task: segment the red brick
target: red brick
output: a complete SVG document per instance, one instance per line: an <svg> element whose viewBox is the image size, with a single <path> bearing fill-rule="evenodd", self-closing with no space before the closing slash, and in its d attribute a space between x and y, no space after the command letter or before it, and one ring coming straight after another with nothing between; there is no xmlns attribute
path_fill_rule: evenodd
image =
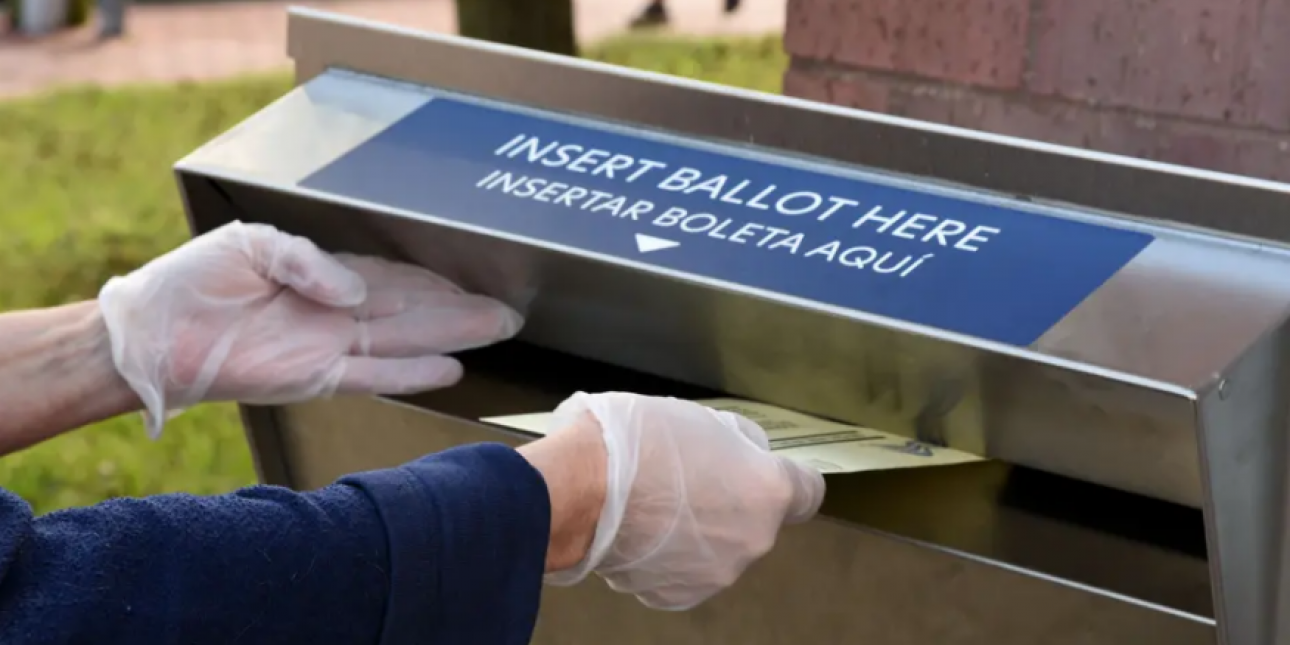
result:
<svg viewBox="0 0 1290 645"><path fill-rule="evenodd" d="M783 94L794 97L824 103L829 103L831 98L830 85L833 79L827 75L813 73L809 71L790 68L785 74L783 82Z"/></svg>
<svg viewBox="0 0 1290 645"><path fill-rule="evenodd" d="M791 0L788 9L785 44L790 53L803 58L835 62L863 68L913 74L933 79L1001 88L1020 86L1025 58L1029 0Z"/></svg>
<svg viewBox="0 0 1290 645"><path fill-rule="evenodd" d="M1156 151L1155 158L1162 161L1184 165L1215 169L1239 168L1240 148L1239 137L1220 137L1209 131L1184 128L1173 128L1168 138L1162 138Z"/></svg>
<svg viewBox="0 0 1290 645"><path fill-rule="evenodd" d="M1076 147L1282 181L1290 181L1290 134L1279 135L1236 125L1198 123L1189 119L1165 116L1149 116L1056 99L1015 93L1006 94L942 84L910 82L849 70L831 74L815 69L810 76L812 87L825 87L830 98L874 94L881 85L887 112L913 118ZM802 86L786 81L786 92L792 94Z"/></svg>
<svg viewBox="0 0 1290 645"><path fill-rule="evenodd" d="M1259 20L1258 29L1247 73L1251 83L1246 98L1253 107L1253 122L1280 131L1290 131L1290 83L1287 78L1287 64L1290 60L1290 0L1267 0Z"/></svg>
<svg viewBox="0 0 1290 645"><path fill-rule="evenodd" d="M1290 137L1251 136L1238 139L1234 171L1243 174L1285 182L1290 182Z"/></svg>
<svg viewBox="0 0 1290 645"><path fill-rule="evenodd" d="M1257 122L1263 109L1251 91L1252 54L1259 29L1261 0L1038 0L1031 67L1027 85L1034 91L1110 105L1127 106L1147 112L1244 123ZM1287 33L1282 29L1274 34L1278 45L1285 42ZM1271 5L1285 5L1288 0L1266 0ZM1282 68L1284 56L1275 66Z"/></svg>
<svg viewBox="0 0 1290 645"><path fill-rule="evenodd" d="M852 78L823 71L793 68L786 73L784 83L784 93L790 96L870 111L883 112L888 111L888 85L879 79L871 79L861 76L856 76Z"/></svg>
<svg viewBox="0 0 1290 645"><path fill-rule="evenodd" d="M924 120L932 120L958 126L1057 144L1149 158L1155 152L1151 121L1113 113L1105 113L1088 107L1066 102L959 90L937 91L922 87L901 91L899 100L892 101L903 115Z"/></svg>
<svg viewBox="0 0 1290 645"><path fill-rule="evenodd" d="M886 112L889 108L890 95L888 86L884 83L871 81L863 77L851 79L838 79L830 84L831 102L838 105L877 112Z"/></svg>

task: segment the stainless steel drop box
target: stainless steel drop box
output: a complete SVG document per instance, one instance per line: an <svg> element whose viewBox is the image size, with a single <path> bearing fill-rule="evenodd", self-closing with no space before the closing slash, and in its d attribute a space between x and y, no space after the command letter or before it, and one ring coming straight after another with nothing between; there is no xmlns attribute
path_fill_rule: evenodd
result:
<svg viewBox="0 0 1290 645"><path fill-rule="evenodd" d="M625 390L690 397L731 394L990 456L982 464L834 477L821 519L786 531L775 550L732 589L690 613L656 613L591 581L574 589L548 591L534 643L551 644L814 643L1024 645L1183 643L1290 644L1285 524L1290 208L1288 186L1064 148L749 92L445 36L417 33L309 10L294 10L289 41L300 84L281 99L179 162L177 171L194 234L235 219L266 222L313 239L328 250L372 253L419 264L521 308L529 321L519 340L462 355L469 375L454 389L398 400L349 398L243 411L263 480L300 488L320 487L343 473L395 464L463 442L525 440L479 421L481 417L548 410L575 390Z"/></svg>

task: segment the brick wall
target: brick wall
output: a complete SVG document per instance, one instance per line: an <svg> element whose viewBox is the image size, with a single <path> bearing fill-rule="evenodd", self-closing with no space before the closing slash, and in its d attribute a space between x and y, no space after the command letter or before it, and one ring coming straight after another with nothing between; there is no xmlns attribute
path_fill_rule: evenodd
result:
<svg viewBox="0 0 1290 645"><path fill-rule="evenodd" d="M794 96L1018 136L1218 170L1290 181L1290 0L789 0L785 47L794 60L785 78L785 92Z"/></svg>

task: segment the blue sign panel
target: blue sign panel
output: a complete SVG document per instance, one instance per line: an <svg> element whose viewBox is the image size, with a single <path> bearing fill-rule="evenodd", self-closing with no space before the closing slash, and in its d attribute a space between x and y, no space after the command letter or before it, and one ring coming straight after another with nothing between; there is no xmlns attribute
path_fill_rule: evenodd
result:
<svg viewBox="0 0 1290 645"><path fill-rule="evenodd" d="M735 151L725 152L454 99L436 98L301 182L303 187L728 282L1019 346L1029 346L1150 243L1151 235L1058 218L864 179L812 171L794 164L763 161Z"/></svg>

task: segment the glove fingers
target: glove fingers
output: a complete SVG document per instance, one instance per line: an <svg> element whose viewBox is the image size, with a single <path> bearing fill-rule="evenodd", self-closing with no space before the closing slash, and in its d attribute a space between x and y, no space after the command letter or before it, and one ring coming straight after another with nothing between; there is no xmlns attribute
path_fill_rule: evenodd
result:
<svg viewBox="0 0 1290 645"><path fill-rule="evenodd" d="M487 345L510 338L518 332L523 322L519 314L499 302L481 296L444 294L439 303L420 306L398 315L364 322L365 331L360 336L366 347L355 347L352 351L380 357L402 357L456 352Z"/></svg>
<svg viewBox="0 0 1290 645"><path fill-rule="evenodd" d="M292 289L301 295L320 304L335 307L351 307L360 305L366 297L366 285L362 277L344 266L332 256L324 252L308 239L284 233L266 225L246 224L242 229L254 269L268 279Z"/></svg>
<svg viewBox="0 0 1290 645"><path fill-rule="evenodd" d="M356 317L360 320L371 320L395 316L422 307L438 307L447 306L456 301L457 293L424 289L388 288L369 288L367 300L356 310Z"/></svg>
<svg viewBox="0 0 1290 645"><path fill-rule="evenodd" d="M792 491L791 498L784 522L788 524L799 524L807 521L816 515L823 501L826 488L824 477L819 471L777 454L777 459Z"/></svg>
<svg viewBox="0 0 1290 645"><path fill-rule="evenodd" d="M419 266L386 260L378 257L347 254L342 253L335 256L338 262L363 277L370 289L390 289L422 292L465 293L459 286L437 274Z"/></svg>
<svg viewBox="0 0 1290 645"><path fill-rule="evenodd" d="M759 424L741 415L726 411L713 410L712 412L721 420L723 424L736 430L742 435L763 451L770 451L770 446L768 434Z"/></svg>
<svg viewBox="0 0 1290 645"><path fill-rule="evenodd" d="M374 394L391 395L410 394L448 387L458 382L464 373L460 362L450 357L438 356L425 356L413 358L387 358L349 357L344 359L342 376L336 391L342 394Z"/></svg>
<svg viewBox="0 0 1290 645"><path fill-rule="evenodd" d="M682 584L676 584L640 592L629 592L616 588L615 590L633 594L644 605L652 609L663 611L687 611L701 604L722 591L723 587L714 585L694 586Z"/></svg>

